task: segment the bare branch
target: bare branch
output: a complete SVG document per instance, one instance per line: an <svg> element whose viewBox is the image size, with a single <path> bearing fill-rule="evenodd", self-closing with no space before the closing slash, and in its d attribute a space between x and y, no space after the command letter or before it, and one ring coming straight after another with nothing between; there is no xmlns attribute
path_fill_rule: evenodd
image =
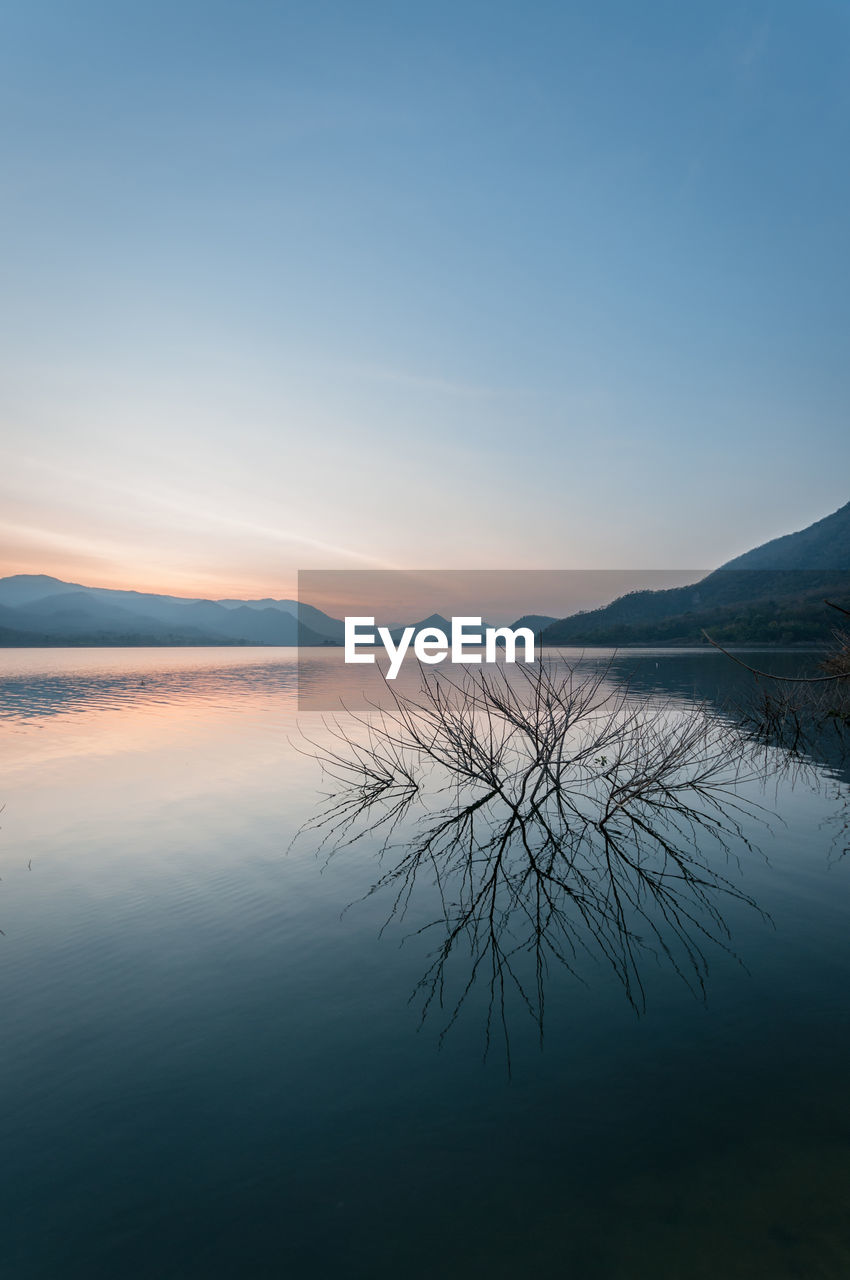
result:
<svg viewBox="0 0 850 1280"><path fill-rule="evenodd" d="M329 744L308 744L334 786L308 830L321 831L332 852L364 837L377 837L385 869L368 893L391 892L390 918L405 916L420 875L438 888L442 914L416 931L442 930L443 937L418 988L423 1018L435 1005L446 1010L445 1034L480 978L487 993L487 1039L495 1018L507 1042L506 1000L513 997L543 1026L544 978L553 961L580 978L579 957L603 959L618 977L636 1011L645 1005L640 966L643 955L663 956L697 994L705 994L708 943L731 953L729 936L718 905L724 896L757 905L714 865L750 850L743 824L758 816L758 806L741 799L741 785L760 776L746 735L701 707L637 700L601 666L589 675L542 661L534 667L467 672L459 679L425 673L418 693L408 698L387 685L387 701L329 725ZM464 950L470 963L465 982L449 982L448 965Z"/></svg>

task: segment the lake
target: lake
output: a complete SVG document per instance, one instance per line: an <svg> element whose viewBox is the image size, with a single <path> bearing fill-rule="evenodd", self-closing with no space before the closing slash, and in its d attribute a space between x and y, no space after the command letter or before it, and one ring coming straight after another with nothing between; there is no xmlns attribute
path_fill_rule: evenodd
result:
<svg viewBox="0 0 850 1280"><path fill-rule="evenodd" d="M614 967L592 949L545 969L543 1035L518 994L508 994L503 1027L486 1048L487 984L473 983L454 1023L415 994L434 952L435 887L423 879L401 920L385 893L368 894L380 875L380 839L367 836L332 856L304 826L323 807L321 775L302 734L327 741L320 713L298 714L295 652L269 649L5 650L0 653L0 878L0 997L3 1009L0 1274L14 1280L254 1277L569 1277L575 1280L824 1279L850 1276L850 1116L848 1112L850 868L847 846L847 772L834 760L742 785L749 809L742 843L730 858L708 851L737 892L721 902L727 948L705 942L704 992L655 945L638 958L642 1000L630 1000ZM717 653L661 652L618 656L608 679L631 679L635 697L716 708L750 678ZM310 680L333 679L340 651L310 653ZM462 949L454 955L451 982L464 986Z"/></svg>

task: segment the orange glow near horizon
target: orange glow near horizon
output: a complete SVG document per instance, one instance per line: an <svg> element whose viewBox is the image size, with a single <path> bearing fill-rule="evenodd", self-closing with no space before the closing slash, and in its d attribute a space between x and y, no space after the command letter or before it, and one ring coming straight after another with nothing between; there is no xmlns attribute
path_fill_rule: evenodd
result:
<svg viewBox="0 0 850 1280"><path fill-rule="evenodd" d="M82 586L202 599L295 599L297 592L297 571L283 569L279 578L234 577L194 571L157 573L148 566L142 566L136 571L119 572L113 567L82 558L63 557L60 553L48 563L31 559L0 557L0 578L18 575L45 575Z"/></svg>

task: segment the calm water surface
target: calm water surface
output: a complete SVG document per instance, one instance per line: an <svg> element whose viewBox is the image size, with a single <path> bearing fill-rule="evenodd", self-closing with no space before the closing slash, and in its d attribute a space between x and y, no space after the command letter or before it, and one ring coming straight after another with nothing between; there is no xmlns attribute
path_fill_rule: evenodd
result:
<svg viewBox="0 0 850 1280"><path fill-rule="evenodd" d="M310 838L292 839L317 808L322 779L299 738L299 723L321 738L321 717L297 714L294 655L286 650L0 651L0 927L2 1215L0 1275L16 1280L118 1277L562 1277L596 1279L850 1277L850 1118L846 1077L850 1044L850 859L839 856L846 842L846 774L826 760L800 779L782 775L752 794L775 815L749 832L760 846L726 872L766 915L732 900L723 908L735 955L712 949L704 1002L662 960L643 966L646 1011L638 1017L609 967L590 960L575 977L555 965L547 976L544 1040L521 1007L509 1008L512 1074L498 1045L484 1058L485 996L475 988L440 1048L442 1021L409 1002L434 943L415 930L434 915L426 886L405 920L383 930L389 903L364 895L377 878L377 849L367 840L327 861ZM741 678L720 655L660 653L620 659L613 670L649 696L720 701ZM320 681L340 655L316 653L310 679Z"/></svg>

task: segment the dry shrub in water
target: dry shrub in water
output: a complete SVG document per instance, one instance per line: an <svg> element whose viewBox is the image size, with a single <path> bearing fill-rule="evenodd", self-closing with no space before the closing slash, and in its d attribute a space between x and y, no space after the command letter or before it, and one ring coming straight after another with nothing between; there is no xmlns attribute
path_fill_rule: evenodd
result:
<svg viewBox="0 0 850 1280"><path fill-rule="evenodd" d="M308 826L333 853L368 835L380 840L381 874L369 892L391 893L390 918L405 915L420 877L438 888L440 915L416 932L439 930L441 937L418 989L424 1015L435 1002L448 1011L443 1035L479 978L487 984L487 1042L495 1014L500 1018L508 1046L505 1001L511 991L543 1028L544 976L553 961L578 975L582 955L608 962L637 1010L645 1004L639 962L648 955L666 958L696 992L704 992L707 942L729 950L730 936L719 907L725 897L754 904L727 875L729 857L751 847L744 833L759 807L741 798L741 785L759 775L742 733L703 707L637 700L601 666L590 674L542 660L532 668L484 668L460 677L424 675L418 694L406 697L387 685L385 704L326 722L326 741L306 741L331 784L320 812ZM465 977L448 995L447 962L462 953Z"/></svg>

